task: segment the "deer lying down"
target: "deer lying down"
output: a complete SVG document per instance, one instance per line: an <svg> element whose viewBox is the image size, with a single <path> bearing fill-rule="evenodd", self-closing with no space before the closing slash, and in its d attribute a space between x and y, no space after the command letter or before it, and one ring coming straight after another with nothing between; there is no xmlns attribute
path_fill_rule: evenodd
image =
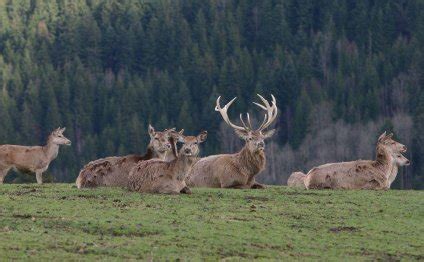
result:
<svg viewBox="0 0 424 262"><path fill-rule="evenodd" d="M258 95L265 105L254 103L266 111L265 118L262 124L257 130L253 130L250 120L249 114L247 114L247 126L240 115L240 117L243 127L231 123L227 114L228 107L234 102L235 98L222 108L219 103L220 97L217 98L215 110L219 112L226 123L233 128L238 136L245 141L245 145L240 152L233 154L225 154L215 155L200 159L193 167L187 179L188 186L201 187L230 188L263 188L265 187L255 181L255 176L261 172L265 167L266 160L264 151L265 147L264 140L272 136L275 130L263 131L269 127L276 118L277 114L277 108L274 96L272 96L272 106L262 96Z"/></svg>
<svg viewBox="0 0 424 262"><path fill-rule="evenodd" d="M404 157L400 152L406 152L406 147L392 139L392 134L388 135L385 132L379 137L376 148L377 155L376 160L360 160L349 162L334 163L318 166L309 171L304 180L305 187L308 189L322 189L326 188L333 189L389 189L397 174L399 166L406 166L410 164L409 160Z"/></svg>
<svg viewBox="0 0 424 262"><path fill-rule="evenodd" d="M0 184L2 184L8 172L12 167L22 172L31 172L36 174L37 183L42 185L42 173L48 169L50 162L54 160L57 157L59 149L59 145L71 145L71 141L64 136L63 133L65 129L58 128L51 133L48 138L46 146L31 146L9 145L0 145Z"/></svg>
<svg viewBox="0 0 424 262"><path fill-rule="evenodd" d="M197 156L199 152L199 144L205 141L208 133L204 131L197 136L185 136L179 135L178 141L183 143L183 145L179 152L178 157L172 161L168 162L159 159L155 159L139 162L131 171L129 177L128 189L132 191L151 193L163 193L168 194L191 193L190 189L186 186L185 179L192 166L197 160Z"/></svg>
<svg viewBox="0 0 424 262"><path fill-rule="evenodd" d="M295 172L291 174L287 182L287 184L289 187L304 188L304 189L306 188L304 182L304 180L306 176L307 175L301 172Z"/></svg>
<svg viewBox="0 0 424 262"><path fill-rule="evenodd" d="M90 188L102 186L115 186L126 187L128 183L128 175L132 168L140 161L148 160L153 158L157 158L169 161L175 158L176 153L176 144L171 134L175 130L173 129L166 130L162 132L156 131L150 124L148 130L150 137L150 141L145 154L143 155L130 155L119 157L109 157L96 160L89 163L81 170L77 179L76 184L78 188Z"/></svg>

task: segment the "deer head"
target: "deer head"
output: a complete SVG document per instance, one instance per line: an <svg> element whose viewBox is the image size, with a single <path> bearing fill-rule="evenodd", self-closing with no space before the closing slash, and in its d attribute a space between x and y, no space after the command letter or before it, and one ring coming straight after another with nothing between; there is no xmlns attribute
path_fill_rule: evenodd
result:
<svg viewBox="0 0 424 262"><path fill-rule="evenodd" d="M63 132L67 129L65 128L61 128L59 127L51 133L49 137L49 141L50 141L54 144L60 145L64 144L65 145L71 145L71 141L63 135Z"/></svg>
<svg viewBox="0 0 424 262"><path fill-rule="evenodd" d="M406 152L407 150L406 146L394 140L393 139L393 133L388 134L385 132L378 137L377 148L377 155L386 153L387 154L393 159L394 163L398 166L407 166L411 163L410 162L406 157L401 154L402 153Z"/></svg>
<svg viewBox="0 0 424 262"><path fill-rule="evenodd" d="M198 155L199 151L199 144L204 142L206 140L207 136L207 131L202 131L199 135L195 136L184 136L180 133L178 137L178 142L183 143L179 154L182 155L189 157L195 157Z"/></svg>
<svg viewBox="0 0 424 262"><path fill-rule="evenodd" d="M386 131L378 137L378 144L383 146L385 147L392 152L399 153L403 153L407 151L407 147L404 145L394 140L393 139L393 133L387 134Z"/></svg>
<svg viewBox="0 0 424 262"><path fill-rule="evenodd" d="M261 100L263 104L261 104L254 102L255 105L266 111L262 124L255 130L252 126L249 113L246 114L247 118L247 125L243 118L242 114L240 114L240 119L243 126L239 126L232 123L229 119L227 111L231 104L235 101L236 97L229 102L221 109L220 102L220 97L217 98L215 110L219 112L226 123L235 130L236 134L246 142L246 146L250 151L254 153L259 152L263 152L265 148L265 144L264 139L271 137L275 133L275 129L265 131L273 122L276 119L278 110L276 105L276 101L275 97L271 94L272 100L271 104L264 98L258 94L258 96Z"/></svg>
<svg viewBox="0 0 424 262"><path fill-rule="evenodd" d="M170 152L172 148L171 139L170 139L174 131L176 133L175 128L167 129L161 132L162 131L155 131L155 130L150 124L148 128L148 132L149 134L151 139L149 145L155 152L163 153ZM179 131L182 133L183 131L184 130Z"/></svg>
<svg viewBox="0 0 424 262"><path fill-rule="evenodd" d="M397 166L406 166L410 165L410 162L406 157L399 153L395 153L393 156L395 162Z"/></svg>

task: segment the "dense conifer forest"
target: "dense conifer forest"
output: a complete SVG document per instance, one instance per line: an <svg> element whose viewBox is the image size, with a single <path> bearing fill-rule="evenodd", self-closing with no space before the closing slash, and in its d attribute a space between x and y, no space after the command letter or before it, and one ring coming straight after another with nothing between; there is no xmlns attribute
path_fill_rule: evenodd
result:
<svg viewBox="0 0 424 262"><path fill-rule="evenodd" d="M80 168L89 161L104 156L144 152L148 139L147 126L150 122L157 130L171 127L184 128L188 134L208 129L209 138L202 148L202 155L239 150L241 143L232 130L226 127L214 107L217 96L222 95L224 101L238 97L231 109L231 116L236 121L239 113L250 111L260 122L262 115L251 102L256 99L255 94L275 95L280 110L276 126L279 132L267 142L268 169L259 177L263 182L283 184L293 170L308 171L312 166L329 162L373 158L376 139L383 130L393 131L397 139L409 147L406 156L412 160L412 165L402 169L396 181L396 188L424 188L424 71L424 2L419 0L384 1L380 0L232 0L135 1L131 0L0 0L0 144L44 144L49 132L59 126L67 126L65 135L73 141L72 147L62 148L48 172L54 181L74 182ZM9 179L24 180L28 177L14 175Z"/></svg>

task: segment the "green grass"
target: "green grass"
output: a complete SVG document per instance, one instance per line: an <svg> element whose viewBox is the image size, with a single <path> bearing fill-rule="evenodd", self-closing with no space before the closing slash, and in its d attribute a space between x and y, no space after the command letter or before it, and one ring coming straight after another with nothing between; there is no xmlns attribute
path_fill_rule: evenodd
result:
<svg viewBox="0 0 424 262"><path fill-rule="evenodd" d="M162 260L179 258L183 260L251 259L320 260L350 260L391 259L424 260L424 192L414 191L300 191L282 187L272 187L265 190L238 190L194 189L192 195L152 195L133 193L120 189L105 188L92 190L79 190L69 184L48 184L40 186L33 184L17 185L5 184L0 186L0 261L13 259L58 260L114 260L129 259Z"/></svg>

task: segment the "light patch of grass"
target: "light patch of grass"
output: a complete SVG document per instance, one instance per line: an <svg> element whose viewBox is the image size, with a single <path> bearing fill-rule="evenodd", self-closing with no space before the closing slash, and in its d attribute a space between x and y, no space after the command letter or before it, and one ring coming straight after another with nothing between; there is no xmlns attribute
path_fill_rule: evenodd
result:
<svg viewBox="0 0 424 262"><path fill-rule="evenodd" d="M296 190L284 187L272 187L262 190L193 189L193 195L153 195L133 193L120 188L105 188L90 190L79 190L69 184L48 184L40 186L32 184L18 185L5 184L0 186L0 260L20 259L53 260L146 259L163 260L170 259L195 260L238 259L341 260L397 259L424 260L424 191L312 191Z"/></svg>

